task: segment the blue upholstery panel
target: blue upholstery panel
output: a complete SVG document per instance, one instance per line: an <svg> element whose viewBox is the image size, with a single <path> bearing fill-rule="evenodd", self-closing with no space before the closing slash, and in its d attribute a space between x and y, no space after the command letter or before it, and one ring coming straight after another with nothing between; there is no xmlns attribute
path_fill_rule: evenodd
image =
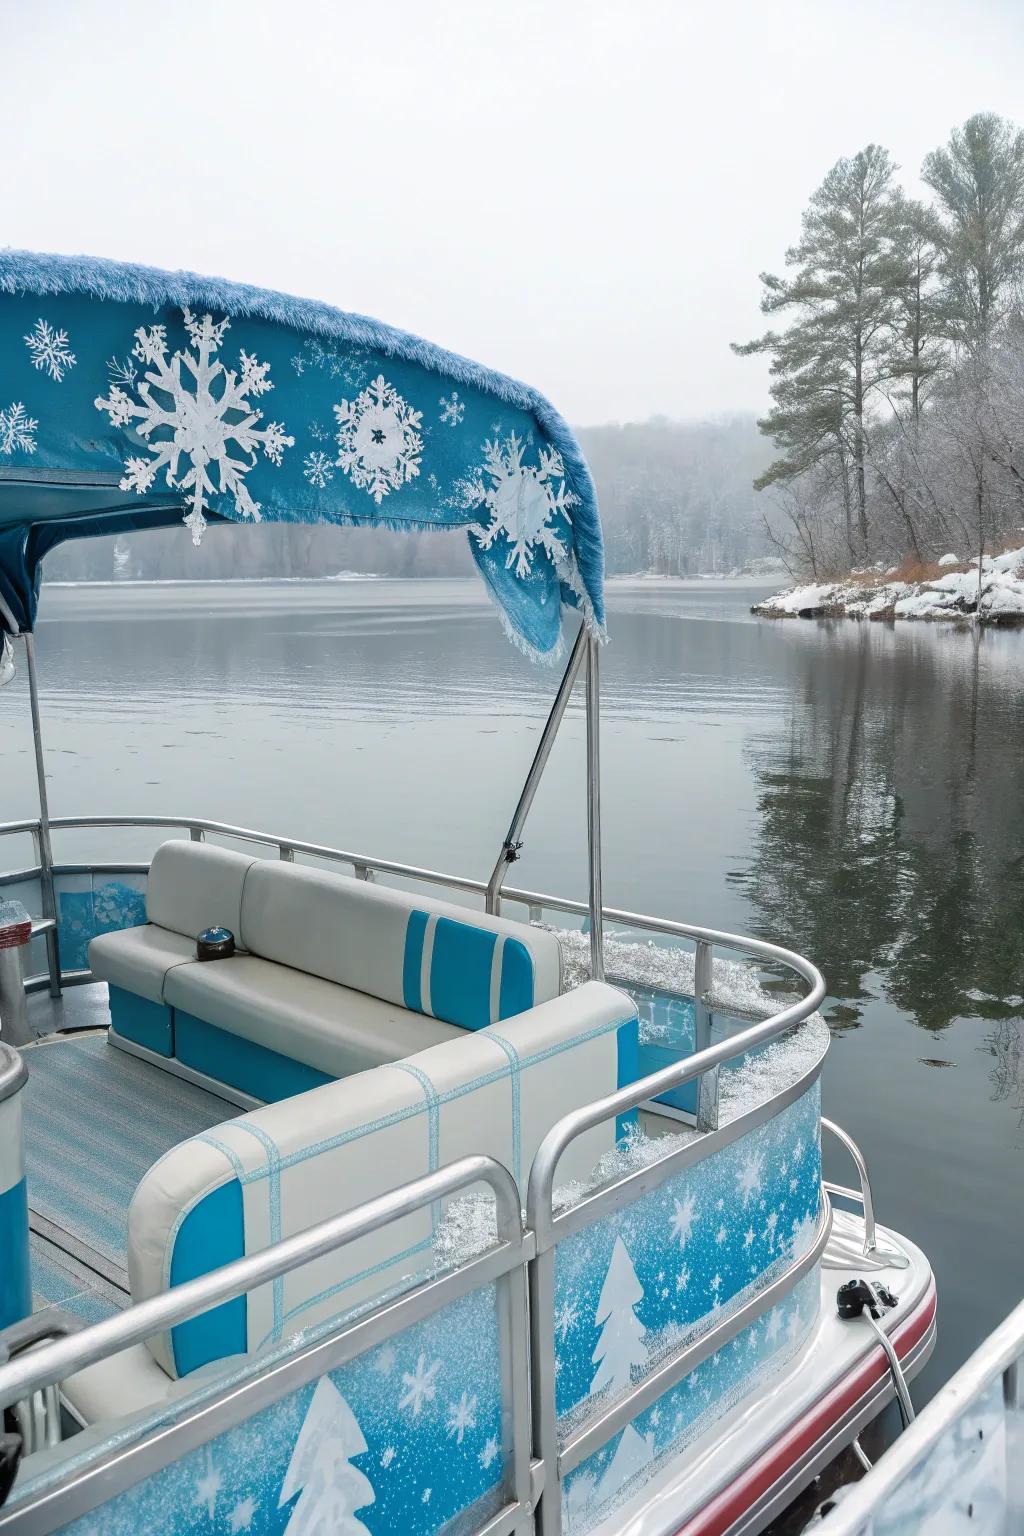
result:
<svg viewBox="0 0 1024 1536"><path fill-rule="evenodd" d="M239 1036L211 1025L177 1008L174 1012L176 1057L180 1062L209 1077L268 1103L285 1099L334 1080L328 1075L298 1061Z"/></svg>
<svg viewBox="0 0 1024 1536"><path fill-rule="evenodd" d="M174 1239L168 1281L172 1288L244 1256L243 1201L241 1183L235 1178L202 1197L183 1218ZM247 1350L247 1299L243 1294L175 1327L170 1333L177 1375L181 1377L211 1361Z"/></svg>
<svg viewBox="0 0 1024 1536"><path fill-rule="evenodd" d="M533 960L527 947L518 939L506 938L502 952L498 1018L503 1020L525 1011L534 1005L534 969Z"/></svg>
<svg viewBox="0 0 1024 1536"><path fill-rule="evenodd" d="M430 1011L435 1017L468 1029L485 1028L492 1022L490 1006L492 961L497 938L494 932L440 916L435 924L430 965Z"/></svg>
<svg viewBox="0 0 1024 1536"><path fill-rule="evenodd" d="M412 1011L422 1012L421 978L424 938L428 920L428 914L420 910L410 912L406 933L403 967L403 990L405 1006Z"/></svg>
<svg viewBox="0 0 1024 1536"><path fill-rule="evenodd" d="M29 1315L32 1310L29 1251L29 1230L26 1179L22 1178L0 1194L0 1329Z"/></svg>
<svg viewBox="0 0 1024 1536"><path fill-rule="evenodd" d="M165 1057L171 1057L174 1053L173 1013L165 1005L148 1000L114 985L109 985L110 1020L118 1035Z"/></svg>

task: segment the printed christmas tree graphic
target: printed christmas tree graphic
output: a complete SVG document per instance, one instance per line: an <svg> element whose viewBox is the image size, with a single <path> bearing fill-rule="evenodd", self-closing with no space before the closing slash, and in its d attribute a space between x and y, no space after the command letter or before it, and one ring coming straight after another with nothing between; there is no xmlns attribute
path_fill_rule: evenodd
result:
<svg viewBox="0 0 1024 1536"><path fill-rule="evenodd" d="M630 1386L632 1368L646 1363L647 1352L643 1342L644 1329L634 1310L645 1294L621 1237L617 1237L599 1300L594 1322L603 1328L591 1361L600 1364L589 1389L592 1396L610 1385L616 1394Z"/></svg>
<svg viewBox="0 0 1024 1536"><path fill-rule="evenodd" d="M347 1401L326 1376L319 1381L295 1445L277 1504L282 1507L299 1494L283 1536L371 1536L366 1526L354 1516L356 1511L375 1502L374 1487L363 1473L351 1464L351 1458L367 1452L367 1443Z"/></svg>
<svg viewBox="0 0 1024 1536"><path fill-rule="evenodd" d="M643 1437L630 1425L626 1426L614 1455L597 1488L597 1503L602 1504L617 1493L628 1480L650 1464L653 1459L653 1433L649 1432Z"/></svg>

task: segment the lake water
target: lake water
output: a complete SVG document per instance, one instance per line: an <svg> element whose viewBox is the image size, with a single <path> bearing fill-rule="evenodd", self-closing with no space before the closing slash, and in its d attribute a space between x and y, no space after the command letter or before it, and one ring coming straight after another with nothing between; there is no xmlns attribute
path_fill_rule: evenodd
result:
<svg viewBox="0 0 1024 1536"><path fill-rule="evenodd" d="M922 1402L1024 1293L1024 634L967 634L930 626L758 621L748 613L760 587L650 582L609 586L611 643L602 656L605 899L609 904L763 936L803 951L827 975L834 1043L824 1075L825 1111L851 1131L869 1157L880 1219L909 1234L929 1252L940 1285L939 1347L914 1395ZM193 814L476 876L490 873L558 676L528 663L509 645L480 588L468 582L380 582L44 589L37 640L52 814L111 812ZM585 897L584 717L578 704L566 721L532 814L516 885ZM36 814L26 683L22 675L0 695L0 818ZM88 851L115 858L133 844L114 832ZM72 857L85 846L65 834L57 856ZM851 1172L830 1154L829 1171L845 1183Z"/></svg>

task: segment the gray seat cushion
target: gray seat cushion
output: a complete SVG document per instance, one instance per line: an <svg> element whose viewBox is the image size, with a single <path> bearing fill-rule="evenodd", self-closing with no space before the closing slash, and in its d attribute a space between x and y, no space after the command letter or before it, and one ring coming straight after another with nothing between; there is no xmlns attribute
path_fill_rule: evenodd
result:
<svg viewBox="0 0 1024 1536"><path fill-rule="evenodd" d="M460 1028L357 991L255 956L237 955L229 959L181 966L168 974L164 992L165 1002L206 1022L337 1078L397 1060L464 1034Z"/></svg>
<svg viewBox="0 0 1024 1536"><path fill-rule="evenodd" d="M196 948L195 939L152 924L99 935L89 944L89 965L95 977L155 1003L163 1002L165 977L173 968L195 961Z"/></svg>

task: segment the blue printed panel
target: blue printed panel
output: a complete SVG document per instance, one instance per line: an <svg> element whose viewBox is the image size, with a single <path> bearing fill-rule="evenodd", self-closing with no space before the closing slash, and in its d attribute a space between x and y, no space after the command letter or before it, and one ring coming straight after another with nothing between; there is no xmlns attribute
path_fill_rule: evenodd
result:
<svg viewBox="0 0 1024 1536"><path fill-rule="evenodd" d="M636 1001L639 1019L639 1077L645 1077L662 1070L695 1052L695 1006L692 998L655 988L630 983L627 989ZM694 1081L659 1096L658 1101L692 1114L696 1113L697 1085Z"/></svg>
<svg viewBox="0 0 1024 1536"><path fill-rule="evenodd" d="M88 969L88 946L91 939L99 934L136 926L146 922L145 898L146 876L130 874L118 876L97 874L77 876L60 876L55 880L61 964L66 971Z"/></svg>
<svg viewBox="0 0 1024 1536"><path fill-rule="evenodd" d="M766 1285L812 1242L818 1216L820 1177L820 1091L817 1083L770 1121L683 1171L617 1212L587 1226L557 1246L555 1271L556 1403L564 1433L576 1428L595 1408L605 1409L662 1358L702 1333Z"/></svg>
<svg viewBox="0 0 1024 1536"><path fill-rule="evenodd" d="M684 1378L567 1477L562 1488L564 1536L583 1536L643 1487L645 1482L681 1453L738 1402L754 1390L763 1391L777 1372L784 1368L805 1341L817 1316L820 1294L820 1266L815 1265L792 1292Z"/></svg>
<svg viewBox="0 0 1024 1536"><path fill-rule="evenodd" d="M501 1369L496 1291L492 1286L470 1294L379 1347L274 1404L63 1529L67 1536L182 1536L194 1533L244 1532L248 1536L302 1536L306 1533L343 1532L350 1536L431 1536L471 1510L467 1525L483 1524L503 1503L507 1447L502 1438ZM188 1410L183 1403L156 1419L161 1424ZM78 1460L93 1460L108 1448L100 1445Z"/></svg>

